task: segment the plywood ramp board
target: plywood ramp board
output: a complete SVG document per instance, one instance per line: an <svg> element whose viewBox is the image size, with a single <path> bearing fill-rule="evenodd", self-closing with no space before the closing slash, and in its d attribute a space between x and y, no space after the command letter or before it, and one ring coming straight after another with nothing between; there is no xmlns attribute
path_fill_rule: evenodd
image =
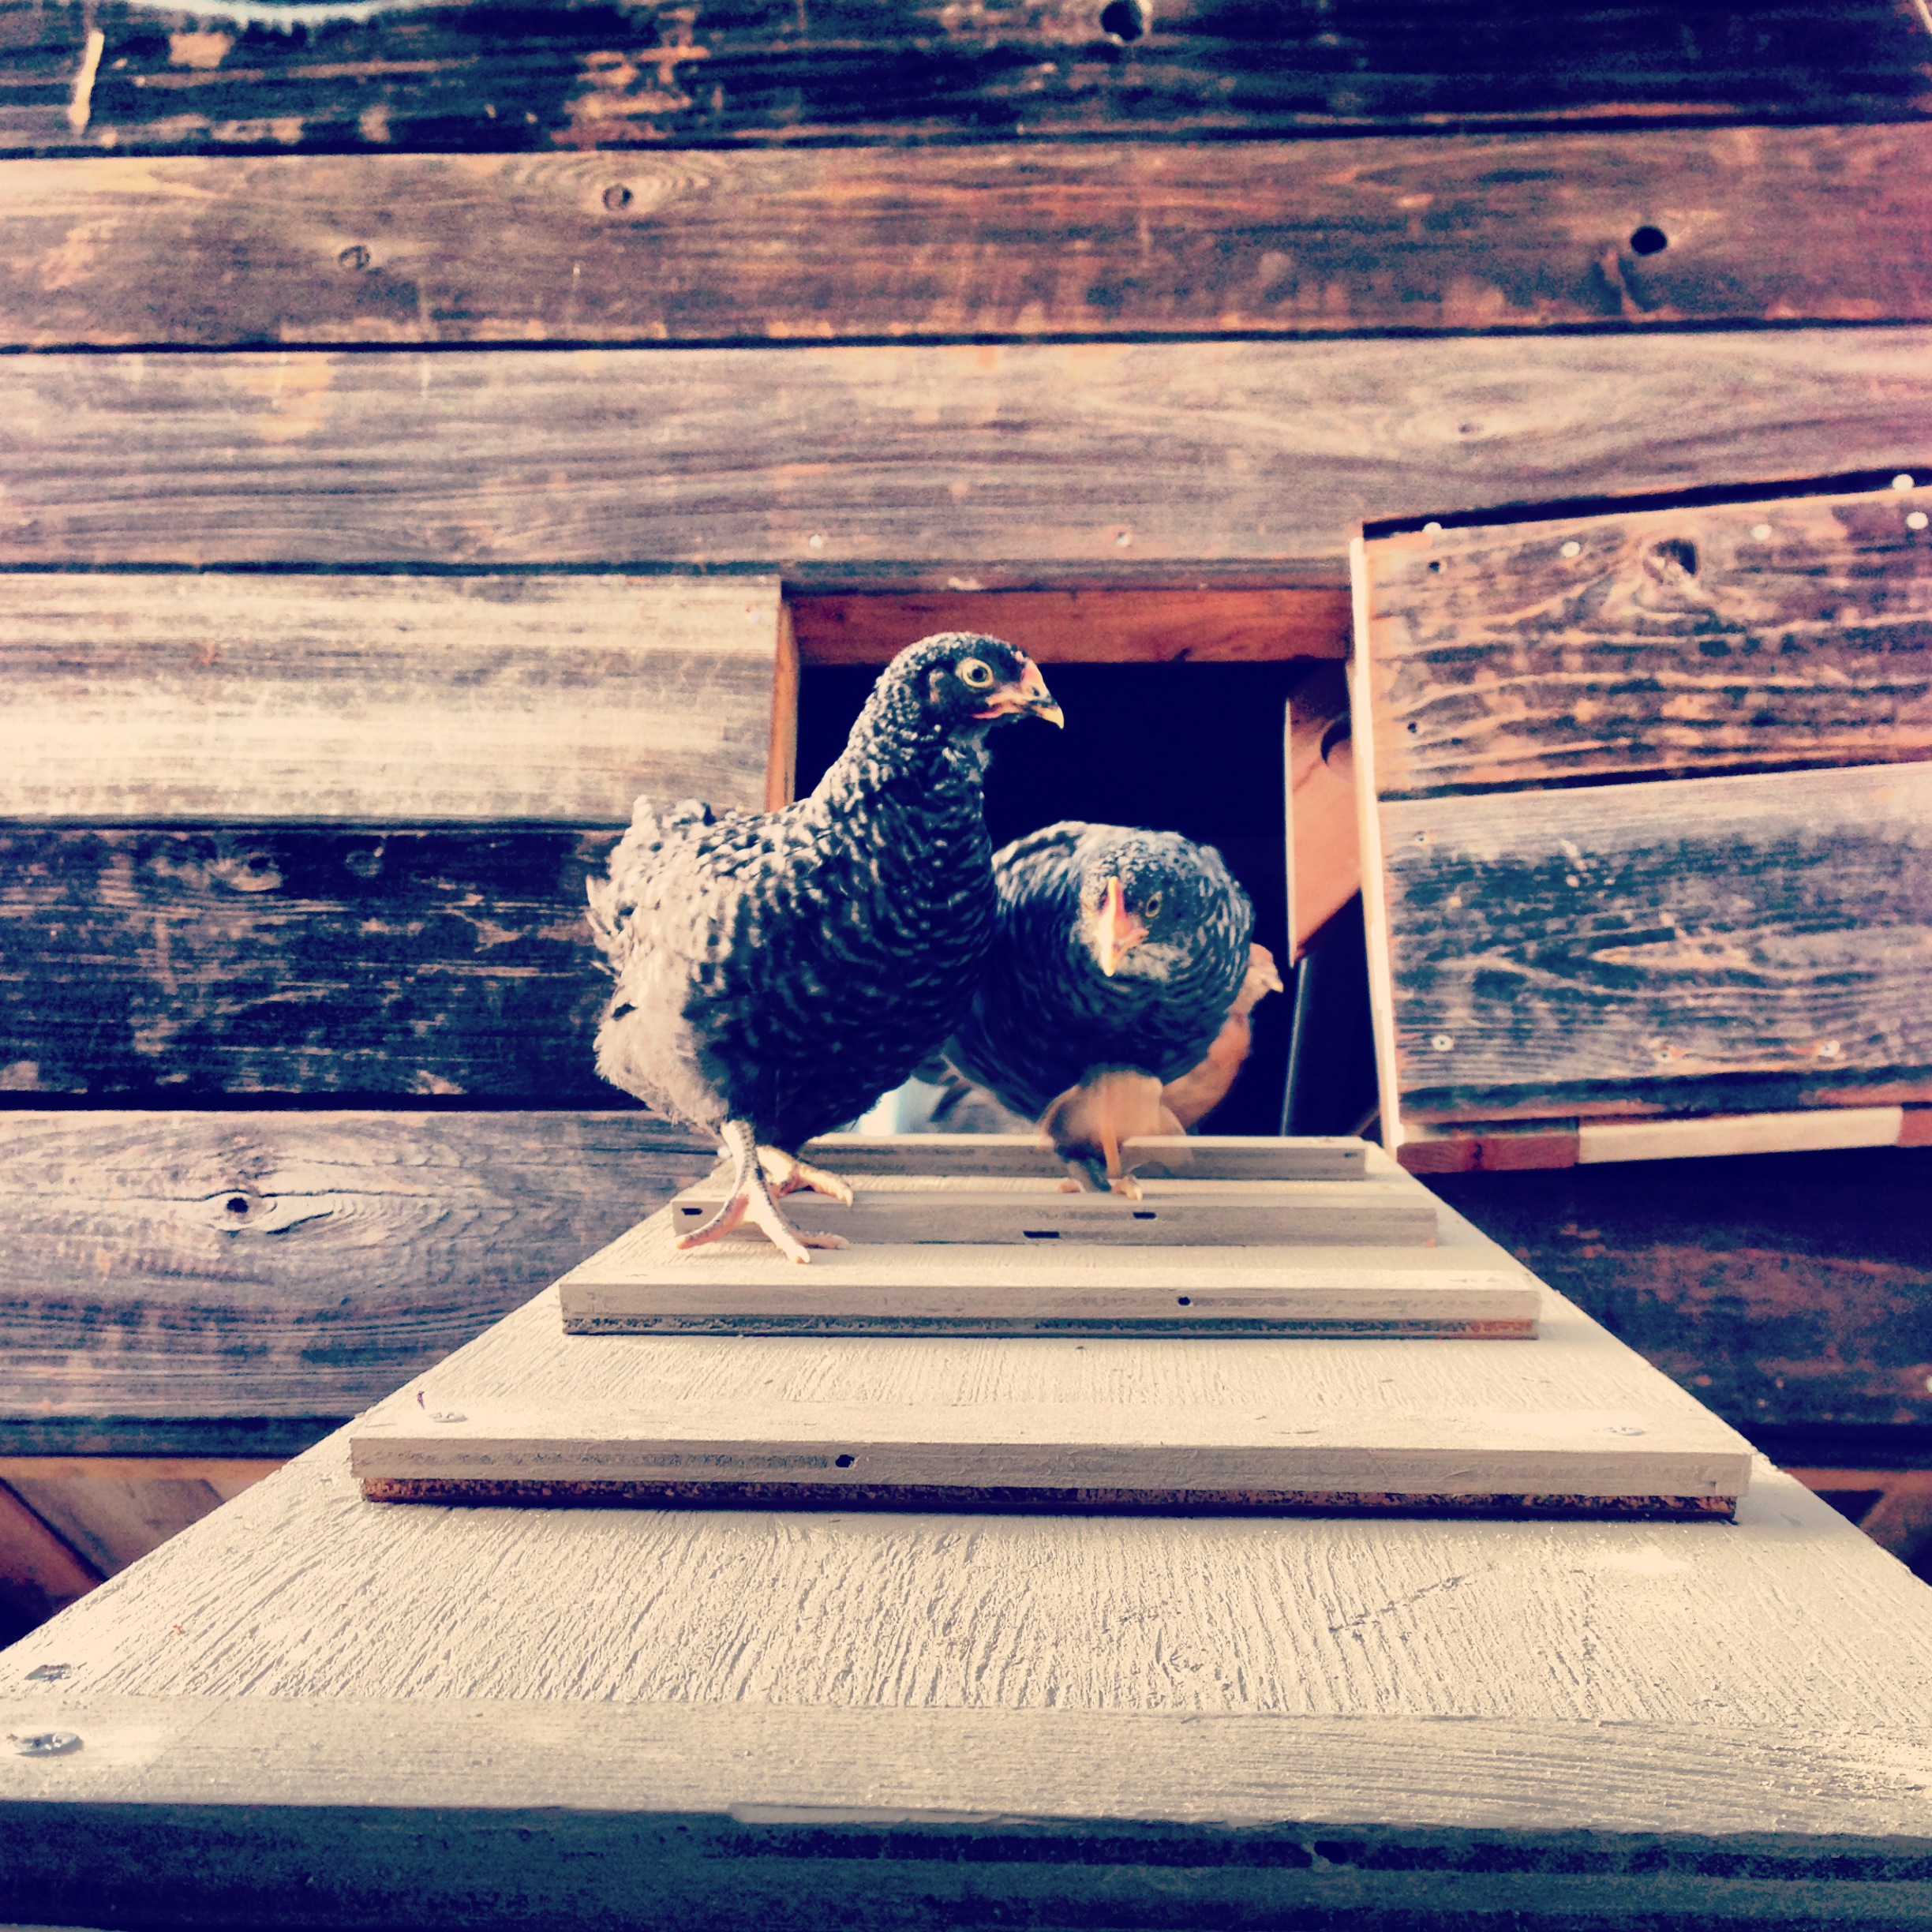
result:
<svg viewBox="0 0 1932 1932"><path fill-rule="evenodd" d="M1200 1136L1139 1137L1124 1143L1124 1162L1138 1177L1215 1180L1341 1181L1361 1178L1368 1173L1372 1151L1363 1140L1348 1136ZM812 1165L839 1174L915 1176L1006 1176L1058 1179L1065 1174L1064 1164L1029 1134L936 1133L875 1136L848 1133L822 1136L807 1144L800 1156Z"/></svg>
<svg viewBox="0 0 1932 1932"><path fill-rule="evenodd" d="M402 1501L743 1504L747 1506L1211 1511L1402 1508L1728 1515L1747 1482L1750 1450L1741 1438L1567 1304L1550 1297L1538 1342L1466 1341L1422 1347L1381 1340L758 1339L565 1335L553 1289L429 1374L420 1401L399 1395L351 1425L352 1467L370 1499Z"/></svg>
<svg viewBox="0 0 1932 1932"><path fill-rule="evenodd" d="M0 816L106 821L209 820L519 821L624 826L640 791L668 799L698 795L720 807L764 807L781 612L777 579L598 576L429 578L389 575L36 575L0 576L0 665L9 698L0 717Z"/></svg>
<svg viewBox="0 0 1932 1932"><path fill-rule="evenodd" d="M1200 1247L1146 1249L1058 1243L1021 1251L996 1245L862 1245L816 1254L809 1268L795 1266L763 1241L729 1240L679 1254L669 1210L662 1210L557 1284L564 1327L571 1334L1213 1335L1286 1334L1526 1337L1534 1335L1541 1290L1522 1271L1464 1247L1421 1249Z"/></svg>
<svg viewBox="0 0 1932 1932"><path fill-rule="evenodd" d="M1424 1191L1404 1186L1401 1177L1376 1183L1147 1179L1136 1200L1112 1193L1063 1193L1059 1181L998 1175L853 1175L853 1205L803 1193L787 1196L784 1211L802 1231L843 1234L855 1241L922 1243L992 1242L1030 1246L1052 1242L1151 1245L1206 1243L1241 1246L1306 1243L1427 1245L1436 1236L1436 1205ZM698 1227L727 1199L730 1170L723 1167L673 1199L672 1220L687 1227Z"/></svg>

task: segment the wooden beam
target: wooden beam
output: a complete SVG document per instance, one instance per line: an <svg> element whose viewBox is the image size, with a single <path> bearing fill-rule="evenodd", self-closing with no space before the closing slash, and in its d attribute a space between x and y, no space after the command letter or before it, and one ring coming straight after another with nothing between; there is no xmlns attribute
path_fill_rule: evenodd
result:
<svg viewBox="0 0 1932 1932"><path fill-rule="evenodd" d="M1085 663L1249 662L1346 657L1349 645L1349 597L1340 586L1227 590L1204 586L1196 588L1022 592L1005 591L799 596L789 600L803 662L813 665L883 665L907 642L950 629L989 632L1020 644L1042 665Z"/></svg>
<svg viewBox="0 0 1932 1932"><path fill-rule="evenodd" d="M1910 764L1384 803L1380 811L1391 969L1373 991L1392 1028L1401 1111L1419 1120L1608 1113L1627 1103L1652 1110L1751 1112L1898 1099L1885 1088L1932 1080L1932 1041L1923 995L1932 945L1932 765Z"/></svg>
<svg viewBox="0 0 1932 1932"><path fill-rule="evenodd" d="M323 36L275 39L236 0L170 17L143 6L9 0L0 16L0 141L13 151L136 153L178 149L572 149L741 143L986 140L990 136L1151 137L1601 119L1716 122L1908 118L1919 110L1923 55L1913 15L1877 0L1844 0L1826 23L1802 5L1700 6L1692 17L1657 0L1555 21L1535 6L1495 0L1445 14L1425 2L1242 14L1189 4L1103 23L1090 0L1025 0L988 15L919 0L883 12L859 0L826 0L807 14L751 7L621 24L593 9L551 4L506 17L453 6L328 17Z"/></svg>
<svg viewBox="0 0 1932 1932"><path fill-rule="evenodd" d="M583 156L401 153L15 161L5 174L10 247L0 264L0 346L460 342L759 342L777 339L1269 334L1758 321L1932 320L1932 278L1921 249L1932 126L1683 128L1251 143L819 148L758 153L684 149Z"/></svg>
<svg viewBox="0 0 1932 1932"><path fill-rule="evenodd" d="M526 576L482 577L37 574L0 575L0 667L9 700L0 716L0 815L73 820L505 820L626 826L637 793L703 796L721 807L762 808L777 738L772 712L783 695L777 582L769 578Z"/></svg>
<svg viewBox="0 0 1932 1932"><path fill-rule="evenodd" d="M1387 1339L1248 1339L1239 1347L1198 1339L1092 1339L1077 1352L1061 1339L931 1339L915 1350L864 1340L799 1342L789 1339L565 1336L551 1290L430 1373L421 1403L405 1390L351 1425L351 1467L369 1497L392 1501L649 1501L799 1507L1258 1509L1430 1507L1726 1515L1749 1481L1749 1445L1571 1309L1546 1301L1540 1339L1529 1345L1470 1341L1406 1353L1400 1381L1388 1378Z"/></svg>
<svg viewBox="0 0 1932 1932"><path fill-rule="evenodd" d="M388 1391L614 1237L713 1162L714 1151L643 1114L301 1113L9 1113L4 1117L9 1158L0 1172L0 1218L10 1232L0 1257L0 1418L122 1417L137 1440L142 1418L346 1416Z"/></svg>
<svg viewBox="0 0 1932 1932"><path fill-rule="evenodd" d="M1366 543L1368 660L1379 795L1388 799L1564 780L1932 758L1932 470L1920 467L1877 492L1565 517L1387 536Z"/></svg>
<svg viewBox="0 0 1932 1932"><path fill-rule="evenodd" d="M21 1624L43 1621L97 1586L104 1574L39 1516L26 1502L0 1478L0 1620L9 1642Z"/></svg>
<svg viewBox="0 0 1932 1932"><path fill-rule="evenodd" d="M0 1457L0 1480L104 1576L116 1574L280 1467L279 1461L203 1460L168 1458Z"/></svg>
<svg viewBox="0 0 1932 1932"><path fill-rule="evenodd" d="M783 563L800 583L861 585L908 564L972 572L987 561L1089 574L1121 565L1193 583L1205 564L1249 569L1342 556L1350 528L1376 516L1894 466L1932 443L1932 398L1923 376L1932 332L1885 329L1507 339L494 353L36 355L0 358L0 410L14 439L0 520L0 564L258 563Z"/></svg>
<svg viewBox="0 0 1932 1932"><path fill-rule="evenodd" d="M1542 1172L1475 1172L1429 1176L1429 1185L1517 1259L1735 1425L1746 1430L1840 1434L1848 1443L1919 1440L1932 1420L1932 1150L1863 1149L1609 1163Z"/></svg>

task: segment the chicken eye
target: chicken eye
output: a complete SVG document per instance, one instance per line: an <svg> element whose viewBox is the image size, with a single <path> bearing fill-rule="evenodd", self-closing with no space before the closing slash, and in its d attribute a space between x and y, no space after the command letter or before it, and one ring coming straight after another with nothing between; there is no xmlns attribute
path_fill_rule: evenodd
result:
<svg viewBox="0 0 1932 1932"><path fill-rule="evenodd" d="M1158 917L1160 912L1163 897L1159 891L1156 891L1148 895L1144 904L1144 915L1150 920Z"/></svg>
<svg viewBox="0 0 1932 1932"><path fill-rule="evenodd" d="M983 661L975 657L969 657L960 661L956 668L957 674L968 687L979 691L991 687L995 680L995 674L992 668Z"/></svg>

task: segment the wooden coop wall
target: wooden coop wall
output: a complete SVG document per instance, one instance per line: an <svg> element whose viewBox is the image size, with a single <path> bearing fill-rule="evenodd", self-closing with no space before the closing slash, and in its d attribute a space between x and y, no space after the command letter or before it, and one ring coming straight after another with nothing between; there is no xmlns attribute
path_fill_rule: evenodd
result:
<svg viewBox="0 0 1932 1932"><path fill-rule="evenodd" d="M691 785L723 803L784 796L796 659L863 664L942 623L1004 629L1052 661L1305 657L1291 749L1299 935L1353 892L1352 801L1336 747L1350 534L1369 519L1910 466L1932 448L1926 25L1914 6L1553 7L1425 0L1275 10L1026 0L1009 7L452 7L267 28L107 0L0 1L0 575L9 758L0 780L0 1096L6 1099L0 1578L24 1604L57 1603L515 1305L700 1170L702 1148L612 1102L583 1053L598 993L578 908L635 788ZM1811 1241L1810 1263L1922 1308L1932 1259L1914 1235L1877 1258L1848 1212ZM1819 1319L1812 1412L1899 1431L1932 1424L1923 1383L1859 1398ZM1642 1262L1616 1294L1654 1295L1681 1339L1709 1332L1698 1295ZM1753 1181L1704 1204L1711 1226L1743 1226Z"/></svg>

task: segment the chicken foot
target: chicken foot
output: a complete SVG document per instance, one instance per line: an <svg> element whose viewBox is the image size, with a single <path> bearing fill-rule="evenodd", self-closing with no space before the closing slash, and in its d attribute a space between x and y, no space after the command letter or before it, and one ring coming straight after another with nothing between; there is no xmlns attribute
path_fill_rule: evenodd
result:
<svg viewBox="0 0 1932 1932"><path fill-rule="evenodd" d="M700 1228L676 1237L674 1245L679 1251L687 1251L728 1235L747 1219L791 1260L801 1265L810 1263L810 1249L836 1249L850 1245L842 1235L808 1233L796 1228L781 1211L766 1178L766 1153L792 1163L794 1174L804 1165L780 1150L759 1148L747 1122L728 1119L721 1132L725 1149L735 1162L732 1183L726 1200ZM796 1181L785 1193L812 1183Z"/></svg>

